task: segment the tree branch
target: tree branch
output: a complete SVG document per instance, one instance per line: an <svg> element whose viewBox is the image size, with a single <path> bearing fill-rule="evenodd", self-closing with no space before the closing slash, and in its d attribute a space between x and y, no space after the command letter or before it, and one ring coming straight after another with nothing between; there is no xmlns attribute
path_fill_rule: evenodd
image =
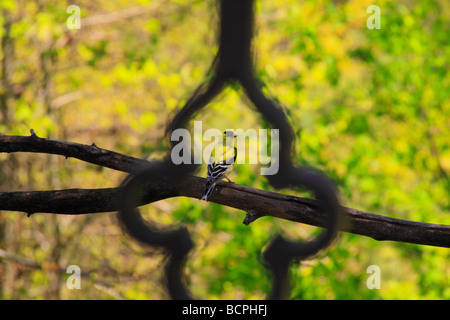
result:
<svg viewBox="0 0 450 320"><path fill-rule="evenodd" d="M219 182L209 201L242 210L247 213L243 223L248 224L263 216L271 216L296 222L322 227L325 222L325 217L318 209L317 201L313 200L261 190L230 183ZM30 214L40 212L60 214L80 214L117 211L116 195L121 191L120 187L101 189L74 189L47 191L15 192L6 192L0 193L0 210L21 211ZM340 225L340 230L369 237L381 241L395 241L434 246L450 247L450 226L416 222L377 215L350 208L342 207L343 215L347 218L345 224ZM26 137L0 135L0 152L39 152L62 155L68 157L77 158L84 161L121 171L129 172L144 165L147 161L91 146L56 140L38 138L34 135ZM176 184L165 181L149 181L149 187L153 192L145 195L141 200L141 205L172 197L184 196L199 199L207 179L193 176L189 176L181 183Z"/></svg>
<svg viewBox="0 0 450 320"><path fill-rule="evenodd" d="M146 6L142 6L127 8L119 11L85 17L82 21L82 27L102 25L103 24L107 24L123 20L132 18L139 15L145 14L149 12L156 12L161 7L161 3L156 5Z"/></svg>
<svg viewBox="0 0 450 320"><path fill-rule="evenodd" d="M147 164L146 160L139 159L111 151L99 148L94 143L91 145L86 145L58 140L39 138L31 128L31 136L0 135L0 152L6 153L17 152L27 152L52 154L65 156L67 158L71 157L101 166L125 172L130 172L137 169L141 166Z"/></svg>

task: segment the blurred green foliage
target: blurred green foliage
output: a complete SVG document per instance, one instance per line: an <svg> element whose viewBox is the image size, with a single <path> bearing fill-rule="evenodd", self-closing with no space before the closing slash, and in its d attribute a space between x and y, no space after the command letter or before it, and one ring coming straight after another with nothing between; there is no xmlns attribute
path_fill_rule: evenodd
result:
<svg viewBox="0 0 450 320"><path fill-rule="evenodd" d="M258 75L266 84L265 90L284 106L296 131L296 162L320 168L339 185L344 205L385 216L439 224L450 224L450 84L449 57L450 3L445 0L380 0L375 3L381 10L381 29L367 29L367 8L373 1L289 0L277 1L257 0L257 22L254 43ZM26 135L32 127L39 136L90 144L137 157L159 158L166 150L164 131L167 122L204 78L215 54L217 18L214 1L154 0L77 1L81 11L81 30L68 30L66 26L68 1L3 0L0 4L1 70L1 133ZM167 298L161 283L164 254L140 247L122 233L113 214L100 214L75 217L38 214L31 217L12 212L1 212L0 217L0 247L20 258L35 261L39 268L0 257L0 299L156 299ZM321 254L291 267L292 299L450 299L450 253L448 249L378 241L351 234L342 234L336 244ZM279 231L299 240L315 233L316 228L266 217L246 226L241 223L245 215L240 211L193 199L177 198L159 202L141 209L146 218L160 224L185 224L193 235L197 247L186 264L187 281L195 296L203 298L248 299L264 298L270 289L270 279L261 262L261 253L271 236ZM124 174L63 157L34 154L1 154L0 189L6 191L115 187L125 178ZM264 128L239 88L227 89L195 118L203 121L203 128ZM255 165L237 165L230 178L237 183L258 188L271 189ZM68 275L57 270L76 263L88 275L82 279L82 290L68 290L65 285ZM381 290L368 290L366 268L377 264L381 270ZM197 174L205 176L205 167Z"/></svg>

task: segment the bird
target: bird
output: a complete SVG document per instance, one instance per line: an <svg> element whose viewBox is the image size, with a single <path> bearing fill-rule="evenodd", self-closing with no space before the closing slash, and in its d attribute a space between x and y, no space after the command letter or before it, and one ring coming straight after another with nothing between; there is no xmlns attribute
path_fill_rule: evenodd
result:
<svg viewBox="0 0 450 320"><path fill-rule="evenodd" d="M207 201L211 194L217 182L225 178L230 182L231 182L227 177L233 168L236 160L237 154L237 150L236 145L234 140L237 136L233 131L227 130L222 133L222 143L218 143L212 151L208 164L206 181L205 190L200 199Z"/></svg>

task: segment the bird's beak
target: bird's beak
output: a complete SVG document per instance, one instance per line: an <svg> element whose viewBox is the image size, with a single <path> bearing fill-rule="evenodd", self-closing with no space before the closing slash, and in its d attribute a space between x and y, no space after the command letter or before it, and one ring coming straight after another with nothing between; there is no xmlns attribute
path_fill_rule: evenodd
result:
<svg viewBox="0 0 450 320"><path fill-rule="evenodd" d="M236 138L237 136L238 135L234 134L233 138Z"/></svg>

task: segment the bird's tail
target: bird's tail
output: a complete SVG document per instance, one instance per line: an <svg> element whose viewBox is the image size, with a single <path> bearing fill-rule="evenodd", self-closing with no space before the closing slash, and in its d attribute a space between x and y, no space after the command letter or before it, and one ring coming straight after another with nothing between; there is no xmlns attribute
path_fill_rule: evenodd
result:
<svg viewBox="0 0 450 320"><path fill-rule="evenodd" d="M201 200L209 201L208 200L208 199L214 188L216 184L216 182L212 179L208 179L207 177L207 180L204 193L203 194L200 199Z"/></svg>

